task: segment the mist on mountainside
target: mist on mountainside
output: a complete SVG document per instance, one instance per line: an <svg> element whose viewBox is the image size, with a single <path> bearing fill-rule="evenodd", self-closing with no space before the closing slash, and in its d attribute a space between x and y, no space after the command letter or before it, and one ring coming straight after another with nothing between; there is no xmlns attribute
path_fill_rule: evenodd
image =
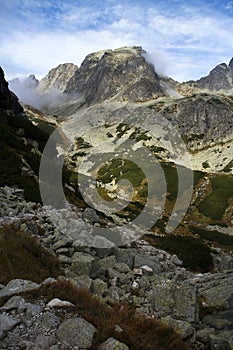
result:
<svg viewBox="0 0 233 350"><path fill-rule="evenodd" d="M61 91L55 88L51 88L45 91L47 92L42 92L38 89L39 81L35 77L33 74L23 79L16 78L10 81L9 82L9 86L10 90L14 92L22 103L33 106L38 109L44 110L47 106L53 107L64 103L69 100L72 96L65 94Z"/></svg>

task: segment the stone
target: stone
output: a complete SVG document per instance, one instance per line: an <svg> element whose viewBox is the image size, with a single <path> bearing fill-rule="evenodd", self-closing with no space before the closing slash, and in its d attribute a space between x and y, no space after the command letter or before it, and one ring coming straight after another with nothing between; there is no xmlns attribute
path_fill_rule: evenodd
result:
<svg viewBox="0 0 233 350"><path fill-rule="evenodd" d="M59 317L49 312L45 312L42 317L42 325L47 328L57 328L62 321Z"/></svg>
<svg viewBox="0 0 233 350"><path fill-rule="evenodd" d="M92 265L93 260L94 262L94 257L89 254L84 253L80 252L75 252L72 258L71 272L72 271L76 273L76 275L82 276L80 275L89 275L91 271Z"/></svg>
<svg viewBox="0 0 233 350"><path fill-rule="evenodd" d="M210 307L216 309L225 309L229 308L229 301L233 294L232 290L233 280L233 272L229 271L231 272L227 272L212 274L205 275L199 278L196 282L198 286L199 293L204 299L206 304Z"/></svg>
<svg viewBox="0 0 233 350"><path fill-rule="evenodd" d="M72 263L72 259L69 257L65 255L58 255L58 259L61 264L64 265L71 265Z"/></svg>
<svg viewBox="0 0 233 350"><path fill-rule="evenodd" d="M104 237L96 235L93 240L92 245L96 252L99 257L102 258L109 255L112 255L114 251L116 248L115 244Z"/></svg>
<svg viewBox="0 0 233 350"><path fill-rule="evenodd" d="M169 280L163 282L159 284L153 284L152 289L152 295L148 299L154 306L155 311L159 313L163 317L170 315L175 318L188 322L194 322L198 320L198 310L199 312L197 297L197 290L196 286L186 282L182 283L175 283Z"/></svg>
<svg viewBox="0 0 233 350"><path fill-rule="evenodd" d="M146 265L142 265L144 266L141 266L141 271L142 269L143 274L150 276L153 275L153 269L150 267Z"/></svg>
<svg viewBox="0 0 233 350"><path fill-rule="evenodd" d="M213 350L232 350L232 348L229 344L227 340L223 339L220 337L219 336L210 334L209 337L210 349Z"/></svg>
<svg viewBox="0 0 233 350"><path fill-rule="evenodd" d="M4 338L8 332L14 328L17 325L21 322L20 320L13 318L10 316L2 314L0 314L0 340Z"/></svg>
<svg viewBox="0 0 233 350"><path fill-rule="evenodd" d="M174 264L178 266L182 266L183 264L183 262L176 256L178 255L172 255L170 259L170 261L173 265Z"/></svg>
<svg viewBox="0 0 233 350"><path fill-rule="evenodd" d="M25 301L25 299L19 296L14 296L8 300L3 306L1 309L2 310L10 311L11 310L20 308L21 310L26 309L28 304Z"/></svg>
<svg viewBox="0 0 233 350"><path fill-rule="evenodd" d="M134 258L136 250L135 249L131 249L119 248L116 252L115 254L117 262L119 263L123 263L127 265L130 269L133 269L134 267Z"/></svg>
<svg viewBox="0 0 233 350"><path fill-rule="evenodd" d="M110 256L103 258L104 259L95 260L92 265L91 274L90 276L93 278L103 277L106 275L106 271L110 268L114 268L116 261L115 256Z"/></svg>
<svg viewBox="0 0 233 350"><path fill-rule="evenodd" d="M99 350L129 350L129 347L123 343L116 339L112 338L108 338L105 342L100 345Z"/></svg>
<svg viewBox="0 0 233 350"><path fill-rule="evenodd" d="M46 350L50 349L50 347L56 344L56 338L54 336L42 334L39 334L36 338L35 343L31 346L28 348L31 350Z"/></svg>
<svg viewBox="0 0 233 350"><path fill-rule="evenodd" d="M209 342L209 338L210 334L215 335L215 330L211 328L205 328L198 330L196 333L196 339L202 343L204 344L208 344Z"/></svg>
<svg viewBox="0 0 233 350"><path fill-rule="evenodd" d="M123 274L127 273L131 271L129 267L124 263L117 263L114 265L114 269L118 272Z"/></svg>
<svg viewBox="0 0 233 350"><path fill-rule="evenodd" d="M26 318L30 320L33 317L39 315L42 310L42 307L39 305L29 303L27 306L26 313Z"/></svg>
<svg viewBox="0 0 233 350"><path fill-rule="evenodd" d="M88 291L90 291L93 280L88 276L86 275L82 275L84 276L78 276L73 278L72 281L73 282L75 283L73 284L79 288L84 289Z"/></svg>
<svg viewBox="0 0 233 350"><path fill-rule="evenodd" d="M70 303L72 302L62 300L58 298L55 298L53 299L46 304L46 307L49 308L59 308L70 307L74 307L74 304Z"/></svg>
<svg viewBox="0 0 233 350"><path fill-rule="evenodd" d="M136 276L142 276L143 274L143 270L140 268L135 268L134 267L133 272Z"/></svg>
<svg viewBox="0 0 233 350"><path fill-rule="evenodd" d="M98 278L94 280L93 279L91 290L92 293L96 295L101 297L108 288L108 284L102 280Z"/></svg>
<svg viewBox="0 0 233 350"><path fill-rule="evenodd" d="M2 297L14 295L14 294L27 291L32 291L37 289L41 286L38 284L27 280L17 279L13 279L15 280L11 280L5 287L0 290L0 298Z"/></svg>
<svg viewBox="0 0 233 350"><path fill-rule="evenodd" d="M88 207L84 210L83 215L83 219L93 224L99 222L99 219L97 214L95 210L91 208Z"/></svg>
<svg viewBox="0 0 233 350"><path fill-rule="evenodd" d="M233 311L232 309L230 310L215 312L212 314L205 316L202 320L202 322L215 329L220 330L224 329L225 330L232 330L233 328Z"/></svg>
<svg viewBox="0 0 233 350"><path fill-rule="evenodd" d="M180 334L183 339L185 339L191 336L195 333L195 328L188 322L183 321L174 319L172 317L168 316L167 317L161 318L161 321L169 325L179 334Z"/></svg>
<svg viewBox="0 0 233 350"><path fill-rule="evenodd" d="M111 286L106 292L106 296L105 296L107 300L109 299L111 301L115 302L119 302L124 295L126 293L123 290L116 286Z"/></svg>
<svg viewBox="0 0 233 350"><path fill-rule="evenodd" d="M71 246L73 242L74 241L70 238L61 236L60 238L59 236L59 240L58 240L53 244L51 248L55 251L61 248L66 248Z"/></svg>
<svg viewBox="0 0 233 350"><path fill-rule="evenodd" d="M63 322L62 323L59 327L57 333L58 337L63 344L73 347L77 346L79 348L90 348L92 345L94 335L96 331L96 328L91 324L82 318L80 317L78 318L71 318Z"/></svg>

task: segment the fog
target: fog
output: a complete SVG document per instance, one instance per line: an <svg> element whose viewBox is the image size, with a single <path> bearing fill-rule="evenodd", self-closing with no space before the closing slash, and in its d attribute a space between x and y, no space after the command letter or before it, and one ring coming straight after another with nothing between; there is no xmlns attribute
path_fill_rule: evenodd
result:
<svg viewBox="0 0 233 350"><path fill-rule="evenodd" d="M46 92L41 92L39 89L39 82L34 75L30 75L23 79L16 78L10 81L9 82L9 87L11 91L13 91L22 103L27 104L43 111L44 110L57 106L64 103L72 97L67 95L59 90L54 88L46 90Z"/></svg>
<svg viewBox="0 0 233 350"><path fill-rule="evenodd" d="M169 67L169 63L165 57L161 52L157 52L153 51L151 52L147 52L143 54L143 56L148 63L153 65L155 71L159 76L164 77L168 77L168 76L167 72Z"/></svg>

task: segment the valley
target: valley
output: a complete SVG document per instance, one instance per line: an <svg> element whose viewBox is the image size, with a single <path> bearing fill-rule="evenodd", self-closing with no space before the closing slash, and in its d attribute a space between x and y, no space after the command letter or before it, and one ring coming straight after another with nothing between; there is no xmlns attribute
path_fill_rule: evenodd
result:
<svg viewBox="0 0 233 350"><path fill-rule="evenodd" d="M39 284L31 289L31 294L17 285L15 295L31 299L36 305L45 306L38 298L39 293L49 299L49 295L65 295L59 289L59 283L66 290L72 289L69 301L77 306L72 315L81 308L85 319L95 325L98 335L92 343L95 350L110 335L122 341L127 349L138 349L128 328L128 323L119 317L117 321L123 328L122 335L104 325L104 337L97 321L112 318L108 307L103 307L105 315L94 316L77 298L89 298L94 305L93 295L114 309L118 303L128 303L147 319L162 321L175 344L165 337L161 340L156 334L154 342L162 349L215 349L220 338L220 349L233 349L232 318L233 222L233 100L232 96L233 82L232 59L228 65L219 65L206 77L194 82L179 83L169 78L161 77L147 60L143 48L134 46L96 52L88 55L79 67L71 63L61 64L33 86L33 91L38 95L41 107L21 101L10 91L1 70L0 133L0 189L1 193L0 226L0 239L5 248L1 251L8 271L0 281L0 303L4 308L5 298L10 296L7 283L17 278L27 279ZM38 270L42 269L41 277L33 281L33 271L20 273L8 264L6 251L23 265L21 258L28 246L16 258L6 238L7 231L22 234L22 241L26 240L25 233L36 237L40 244L52 254L54 267L51 271L41 262L32 261ZM14 348L14 341L1 333L5 348ZM130 321L141 327L137 314L131 313ZM72 288L84 289L90 296L81 294ZM144 343L143 350L158 349ZM60 332L58 337L67 339L67 335ZM49 276L57 280L43 282ZM148 325L146 338L151 336Z"/></svg>

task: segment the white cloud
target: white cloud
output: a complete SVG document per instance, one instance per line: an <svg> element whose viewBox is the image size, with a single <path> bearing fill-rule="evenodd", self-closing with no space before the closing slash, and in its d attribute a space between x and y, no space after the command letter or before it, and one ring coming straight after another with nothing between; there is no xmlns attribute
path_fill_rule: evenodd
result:
<svg viewBox="0 0 233 350"><path fill-rule="evenodd" d="M8 79L18 75L35 73L39 79L52 68L61 63L72 62L79 65L87 54L98 50L129 45L141 45L154 57L153 61L158 70L179 80L188 80L206 74L215 65L231 57L233 50L233 38L231 34L231 29L233 25L233 19L221 13L206 12L186 5L178 9L178 3L172 8L166 11L153 3L151 6L116 4L110 1L103 3L99 9L93 8L88 5L80 7L69 1L48 1L40 2L33 0L7 1L7 6L4 13L6 14L8 9L10 21L15 17L15 21L9 28L8 33L3 31L0 35L0 59ZM18 16L13 17L14 4L18 6L22 18ZM7 22L7 15L2 21Z"/></svg>

